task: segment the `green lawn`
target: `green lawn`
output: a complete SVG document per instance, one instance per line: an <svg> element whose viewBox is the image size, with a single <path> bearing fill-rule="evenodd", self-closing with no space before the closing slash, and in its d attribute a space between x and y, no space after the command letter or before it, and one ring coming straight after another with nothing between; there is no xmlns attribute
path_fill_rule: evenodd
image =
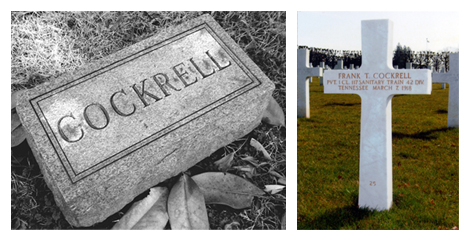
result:
<svg viewBox="0 0 470 241"><path fill-rule="evenodd" d="M359 183L359 153L361 102L359 95L345 94L323 94L323 86L319 86L319 79L315 79L310 85L310 119L302 118L297 119L298 138L297 143L298 158L297 175L298 184L297 197L297 215L298 229L450 229L459 227L459 129L447 129L447 112L448 88L441 90L441 84L433 84L432 95L397 95L392 100L393 170L393 204L391 210L381 212L365 210L357 208Z"/></svg>

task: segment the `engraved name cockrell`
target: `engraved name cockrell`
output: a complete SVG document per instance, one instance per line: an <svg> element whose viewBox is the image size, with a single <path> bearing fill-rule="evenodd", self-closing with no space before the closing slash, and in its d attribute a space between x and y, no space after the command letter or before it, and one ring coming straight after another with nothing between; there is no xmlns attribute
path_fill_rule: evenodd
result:
<svg viewBox="0 0 470 241"><path fill-rule="evenodd" d="M77 77L38 96L30 101L54 149L72 181L76 182L147 145L159 145L162 137L181 138L204 127L204 121L193 124L195 120L216 115L232 100L259 86L261 83L229 47L218 36L211 28L204 24L181 34L129 54L121 56ZM190 127L189 131L174 133L184 126ZM209 123L217 121L210 119Z"/></svg>
<svg viewBox="0 0 470 241"><path fill-rule="evenodd" d="M130 86L126 89L123 88L110 94L109 97L109 103L91 103L84 108L82 114L87 125L94 130L101 130L106 128L111 121L110 116L104 105L108 104L115 113L120 116L125 117L131 116L135 113L137 108L144 108L171 95L176 91L180 91L228 67L232 64L229 60L225 60L218 58L208 50L203 53L203 57L198 62L192 57L187 60L172 66L170 69L159 72L141 81ZM61 117L57 123L57 129L62 139L70 143L81 141L85 134L83 127L72 121L77 118L72 112ZM158 92L152 92L145 88L150 84L149 81L158 86ZM127 102L126 106L118 104Z"/></svg>

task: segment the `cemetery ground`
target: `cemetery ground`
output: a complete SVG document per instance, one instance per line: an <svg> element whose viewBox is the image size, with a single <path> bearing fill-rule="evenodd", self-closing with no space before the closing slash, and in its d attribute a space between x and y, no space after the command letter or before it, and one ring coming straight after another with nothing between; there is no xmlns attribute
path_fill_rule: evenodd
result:
<svg viewBox="0 0 470 241"><path fill-rule="evenodd" d="M11 89L12 93L36 86L86 63L101 58L155 34L168 27L173 26L206 13L210 14L274 83L276 87L273 93L274 98L285 113L285 77L286 70L285 33L285 12L68 12L11 12ZM190 176L205 172L221 172L221 165L214 162L236 151L232 160L223 169L227 172L239 176L265 190L266 185L278 185L278 190L266 192L263 196L255 197L248 209L234 209L224 205L214 204L206 205L211 229L278 229L285 228L286 195L285 184L286 173L285 136L285 127L261 123L256 129L246 136L217 151L184 173ZM11 149L11 229L72 229L55 204L52 193L46 185L36 161L26 141ZM89 229L110 229L132 205L129 204L119 212L113 215L103 222L94 225ZM158 185L170 188L178 181L179 176L170 179ZM253 138L263 145L261 149L249 144ZM147 196L148 192L136 197L135 202ZM12 94L12 116L15 104Z"/></svg>
<svg viewBox="0 0 470 241"><path fill-rule="evenodd" d="M311 118L297 118L297 129L298 133L297 146L298 155L297 178L298 182L297 201L297 229L424 229L428 230L445 229L458 229L459 225L459 129L447 128L447 105L449 88L441 89L441 84L433 84L432 95L395 95L392 100L393 196L393 204L390 210L381 212L358 208L359 176L359 153L361 102L359 95L347 94L324 94L318 78L314 77L310 87L310 98Z"/></svg>

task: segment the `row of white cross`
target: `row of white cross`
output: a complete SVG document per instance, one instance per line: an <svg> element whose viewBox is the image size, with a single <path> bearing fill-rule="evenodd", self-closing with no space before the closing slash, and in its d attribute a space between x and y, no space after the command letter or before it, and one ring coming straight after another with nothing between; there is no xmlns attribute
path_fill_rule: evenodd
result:
<svg viewBox="0 0 470 241"><path fill-rule="evenodd" d="M306 65L309 61L308 51L304 49L298 49L297 94L298 117L310 118L308 78L314 76L323 76L324 93L335 94L358 94L361 98L360 164L359 177L359 207L365 207L377 210L388 210L392 204L392 153L391 100L395 94L431 94L432 82L449 84L448 127L459 127L459 53L450 54L450 70L446 73L433 73L428 69L393 69L392 64L392 35L393 23L389 20L367 20L362 22L362 64L359 69L345 70L324 70L320 67L310 68Z"/></svg>
<svg viewBox="0 0 470 241"><path fill-rule="evenodd" d="M323 66L315 67L307 67L309 59L309 51L306 49L298 49L297 53L298 59L298 69L297 76L298 80L297 85L297 117L303 117L310 118L309 97L309 84L305 81L312 77L320 77L320 85L323 85L323 73L325 69L324 62L322 62ZM459 128L459 83L458 79L459 65L459 53L450 53L449 56L449 70L446 74L442 67L439 73L433 72L432 75L432 83L442 83L442 89L445 89L445 84L447 83L453 87L449 90L448 113L448 127ZM410 63L407 63L407 69L411 69ZM341 60L339 60L337 65L342 66ZM336 68L334 69L342 69L342 67ZM353 71L353 68L349 69Z"/></svg>

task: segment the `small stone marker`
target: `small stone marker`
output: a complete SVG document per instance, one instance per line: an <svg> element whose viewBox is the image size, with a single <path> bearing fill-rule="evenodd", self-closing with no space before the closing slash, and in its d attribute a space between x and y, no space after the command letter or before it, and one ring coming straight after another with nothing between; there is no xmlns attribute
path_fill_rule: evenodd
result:
<svg viewBox="0 0 470 241"><path fill-rule="evenodd" d="M219 25L208 14L167 29L158 34L82 68L73 73L62 76L47 84L40 85L21 96L18 112L28 133L28 140L46 181L65 217L73 226L88 226L104 220L121 209L138 195L155 185L186 170L218 149L249 133L259 124L273 89L274 85Z"/></svg>
<svg viewBox="0 0 470 241"><path fill-rule="evenodd" d="M309 53L308 49L298 49L297 52L297 117L303 117L310 118L309 97L309 83L308 79L313 76L323 76L323 69L318 67L313 68L309 68Z"/></svg>
<svg viewBox="0 0 470 241"><path fill-rule="evenodd" d="M388 20L368 20L362 22L362 65L359 69L346 71L338 70L325 71L324 76L325 82L324 93L348 94L358 94L361 98L360 168L359 187L359 207L366 207L378 210L388 210L392 204L392 139L391 116L391 99L396 94L431 94L431 70L417 70L393 69L392 64L392 22Z"/></svg>
<svg viewBox="0 0 470 241"><path fill-rule="evenodd" d="M448 83L449 85L448 113L448 119L447 126L457 128L459 127L459 53L449 53L449 71L446 73L433 73L432 76L433 82L440 83Z"/></svg>

